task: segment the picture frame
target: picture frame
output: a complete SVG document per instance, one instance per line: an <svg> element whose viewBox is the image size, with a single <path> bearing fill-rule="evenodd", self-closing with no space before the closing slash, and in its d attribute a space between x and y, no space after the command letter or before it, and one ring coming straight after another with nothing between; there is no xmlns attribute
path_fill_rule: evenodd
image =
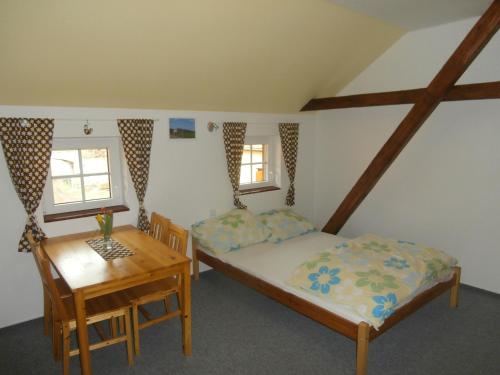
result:
<svg viewBox="0 0 500 375"><path fill-rule="evenodd" d="M194 118L169 118L169 131L170 139L192 139L196 138L196 122Z"/></svg>

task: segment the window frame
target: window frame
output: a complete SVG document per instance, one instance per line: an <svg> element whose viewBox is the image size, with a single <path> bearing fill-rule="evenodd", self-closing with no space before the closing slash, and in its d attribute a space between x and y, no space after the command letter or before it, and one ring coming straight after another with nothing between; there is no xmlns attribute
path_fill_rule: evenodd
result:
<svg viewBox="0 0 500 375"><path fill-rule="evenodd" d="M258 188L271 187L278 187L277 179L276 162L276 143L277 141L274 136L246 136L245 139L244 145L253 145L258 144L267 145L267 161L266 163L268 168L267 173L268 181L250 183L246 184L239 184L239 190L244 191ZM243 158L240 164L240 176L241 174L241 165L252 165L249 163L243 163ZM265 164L263 163L253 163L256 164Z"/></svg>
<svg viewBox="0 0 500 375"><path fill-rule="evenodd" d="M44 215L63 213L84 210L120 205L124 204L123 179L121 160L121 146L119 137L93 137L91 138L53 138L53 144L52 151L61 150L66 150L104 148L108 149L108 170L110 182L111 198L101 199L84 202L77 202L58 204L54 203L52 178L50 165L45 186L43 203ZM79 153L80 165L80 173L83 174L83 169L81 158L81 153ZM57 176L53 178L59 178L63 176Z"/></svg>

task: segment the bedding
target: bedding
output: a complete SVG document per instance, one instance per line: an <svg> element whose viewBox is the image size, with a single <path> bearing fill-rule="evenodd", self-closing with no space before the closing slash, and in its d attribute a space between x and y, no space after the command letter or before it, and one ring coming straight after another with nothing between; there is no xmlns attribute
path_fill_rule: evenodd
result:
<svg viewBox="0 0 500 375"><path fill-rule="evenodd" d="M341 237L321 232L312 232L276 244L269 242L265 242L243 248L239 250L217 254L216 258L220 260L298 297L321 307L355 324L368 320L360 312L345 304L339 304L331 300L322 298L317 294L289 285L290 278L298 266L320 253L333 250L331 248L344 249L344 253L349 253L346 244L350 241ZM416 295L428 289L440 282L447 281L452 277L452 273L439 272L439 267L432 266L431 268L436 270L434 280L430 280L415 291ZM398 307L404 305L406 301L401 301ZM407 242L406 246L411 248L412 244ZM203 246L199 247L204 250Z"/></svg>
<svg viewBox="0 0 500 375"><path fill-rule="evenodd" d="M339 305L344 305L355 311L367 322L377 328L402 304L411 300L421 291L433 286L436 281L448 277L452 274L452 268L457 263L455 259L438 250L410 242L388 239L374 235L366 235L338 244L330 249L314 255L297 267L287 282L292 286Z"/></svg>
<svg viewBox="0 0 500 375"><path fill-rule="evenodd" d="M258 219L270 230L270 235L267 240L274 243L278 243L285 240L312 232L316 231L315 226L306 219L289 208L283 209L274 209L257 215Z"/></svg>
<svg viewBox="0 0 500 375"><path fill-rule="evenodd" d="M245 209L234 209L215 218L208 219L192 225L192 234L202 247L210 251L215 254L221 254L265 241L270 236L270 232L252 213Z"/></svg>

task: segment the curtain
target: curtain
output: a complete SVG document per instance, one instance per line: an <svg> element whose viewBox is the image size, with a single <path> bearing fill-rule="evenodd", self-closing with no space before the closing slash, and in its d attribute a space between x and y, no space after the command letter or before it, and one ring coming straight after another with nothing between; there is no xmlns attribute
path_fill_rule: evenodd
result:
<svg viewBox="0 0 500 375"><path fill-rule="evenodd" d="M49 119L0 118L0 134L3 150L13 185L21 202L28 216L18 247L18 251L32 251L26 235L30 229L35 240L39 241L47 237L36 221L35 213L40 203L47 177L50 161L52 147L54 120Z"/></svg>
<svg viewBox="0 0 500 375"><path fill-rule="evenodd" d="M295 190L294 186L297 158L299 128L299 123L279 123L279 130L283 155L290 183L286 198L286 206L292 206L296 203L294 202Z"/></svg>
<svg viewBox="0 0 500 375"><path fill-rule="evenodd" d="M226 122L223 125L223 136L225 148L228 173L231 183L233 191L233 202L235 207L242 209L247 207L240 201L239 196L240 173L242 156L245 138L246 128L246 123Z"/></svg>
<svg viewBox="0 0 500 375"><path fill-rule="evenodd" d="M137 228L147 232L150 224L147 215L144 205L144 200L148 182L151 149L154 121L149 119L119 119L117 122L123 145L128 167L134 186L139 203L139 211Z"/></svg>

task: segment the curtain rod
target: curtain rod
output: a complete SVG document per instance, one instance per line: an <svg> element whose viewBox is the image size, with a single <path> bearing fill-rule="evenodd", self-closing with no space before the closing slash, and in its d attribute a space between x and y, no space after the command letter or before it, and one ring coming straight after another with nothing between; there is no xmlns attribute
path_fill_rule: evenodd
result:
<svg viewBox="0 0 500 375"><path fill-rule="evenodd" d="M213 123L219 125L221 125L226 122L242 122L247 124L248 125L272 125L282 123L300 122L296 120L275 120L255 121L234 120L222 120L220 121L209 121L209 123Z"/></svg>
<svg viewBox="0 0 500 375"><path fill-rule="evenodd" d="M24 119L33 118L39 117L50 118L56 121L87 121L110 122L114 122L120 119L150 119L146 116L142 117L129 117L125 116L120 118L106 118L108 119L100 118L60 118L43 115L44 116L8 116L11 117L16 117ZM282 120L278 121L274 120L250 121L240 120L220 120L218 121L208 121L210 122L222 125L225 122L243 122L249 125L264 125L280 123L292 122L296 122L296 120ZM170 116L167 118L194 118L187 116ZM155 118L151 120L156 122L162 120L158 118Z"/></svg>
<svg viewBox="0 0 500 375"><path fill-rule="evenodd" d="M82 118L52 118L56 121L87 121L92 122L90 121L107 122L115 122L120 119L126 119L130 118L135 119L150 119L146 117L124 117L122 118L102 119ZM151 120L156 121L160 121L160 119L156 118Z"/></svg>
<svg viewBox="0 0 500 375"><path fill-rule="evenodd" d="M256 122L236 121L209 121L207 124L207 128L209 132L213 132L218 130L221 126L221 124L225 123L226 122L243 122L247 124L248 125L275 125L281 123L288 123L284 121L262 121Z"/></svg>

